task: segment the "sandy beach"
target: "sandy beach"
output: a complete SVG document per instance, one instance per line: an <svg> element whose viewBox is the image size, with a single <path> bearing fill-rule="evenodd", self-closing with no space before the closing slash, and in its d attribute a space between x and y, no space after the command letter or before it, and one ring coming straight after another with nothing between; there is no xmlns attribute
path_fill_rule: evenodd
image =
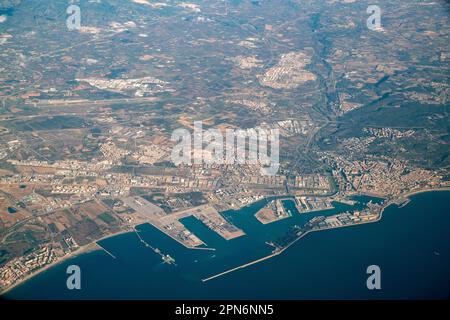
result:
<svg viewBox="0 0 450 320"><path fill-rule="evenodd" d="M376 219L368 221L362 222L352 225L345 225L337 227L331 227L323 228L319 230L309 230L302 234L286 246L280 250L271 254L250 262L225 271L211 276L206 278L202 279L203 283L213 279L227 274L237 270L242 269L260 262L270 259L279 255L285 251L294 244L300 240L307 235L313 232L317 232L332 229L354 227L359 226L364 224L375 223L381 221L383 216L384 210L393 204L398 205L399 201L403 199L407 199L413 195L422 193L431 192L446 191L450 191L450 187L443 187L445 188L429 189L422 189L410 192L400 195L394 199L387 202L381 209L380 213ZM363 195L373 196L375 195L364 194ZM376 197L382 197L377 195Z"/></svg>
<svg viewBox="0 0 450 320"><path fill-rule="evenodd" d="M118 232L105 236L99 239L94 242L81 247L75 251L72 252L41 268L29 274L23 278L17 281L12 285L4 290L0 292L0 296L7 294L8 292L24 283L29 280L35 276L48 270L55 266L56 266L63 262L80 255L92 252L99 250L105 250L97 244L99 241L119 235L127 233L133 231L127 230L123 230Z"/></svg>
<svg viewBox="0 0 450 320"><path fill-rule="evenodd" d="M53 267L67 260L83 254L99 250L106 250L97 244L99 241L119 235L135 231L132 230L124 230L102 237L94 242L82 247L75 251L62 257L55 261L21 279L5 290L0 292L0 296L5 294L14 288L15 288L37 275L48 270ZM373 223L381 220L384 210L388 207L394 204L398 205L399 201L421 193L443 191L450 191L450 187L441 187L443 188L429 189L422 189L413 191L403 194L397 196L393 199L389 200L382 208L379 217L374 220L358 224L359 225L366 223ZM290 247L293 244L309 233L317 230L312 230L303 234L286 247L279 251L270 255L224 272L202 280L206 281L233 271L239 269L246 267L264 260L271 258L280 254ZM196 249L205 249L203 248L193 248Z"/></svg>

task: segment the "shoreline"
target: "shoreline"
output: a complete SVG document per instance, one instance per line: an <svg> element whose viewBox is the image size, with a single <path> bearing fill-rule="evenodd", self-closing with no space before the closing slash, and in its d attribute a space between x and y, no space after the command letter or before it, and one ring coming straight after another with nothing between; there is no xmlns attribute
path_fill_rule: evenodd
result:
<svg viewBox="0 0 450 320"><path fill-rule="evenodd" d="M52 262L37 270L32 272L14 283L10 286L4 290L0 292L0 297L5 295L12 290L17 287L18 287L34 277L62 263L63 262L75 257L88 253L96 251L101 250L96 243L91 243L70 253Z"/></svg>
<svg viewBox="0 0 450 320"><path fill-rule="evenodd" d="M32 272L14 283L2 291L0 291L0 297L4 296L13 289L18 287L34 277L68 260L79 256L97 251L104 251L109 254L105 249L98 244L98 242L109 238L128 233L133 231L125 230L120 231L109 235L107 235L76 250L68 254L67 254L37 270Z"/></svg>
<svg viewBox="0 0 450 320"><path fill-rule="evenodd" d="M9 287L0 292L0 297L4 296L13 289L18 287L34 277L62 263L63 262L81 255L97 251L104 251L110 255L105 249L98 244L97 242L123 234L134 232L136 226L142 225L148 222L136 224L131 230L122 230L112 234L103 237L78 249L43 267L29 274L16 282ZM378 222L381 220L385 209L394 204L398 205L400 200L408 199L412 196L423 193L446 191L450 191L450 187L440 187L442 188L430 189L421 189L401 194L390 200L381 208L379 218L375 220L348 226L336 227L338 228L356 226L363 224ZM278 252L263 257L240 266L238 266L215 275L200 280L206 282L215 278L237 270L242 269L279 255L308 234L312 232L323 231L328 229L324 229L320 230L311 230L306 232ZM196 248L198 247L191 248L184 245L185 248L189 249L212 250L208 248ZM363 195L371 196L367 194L359 194ZM337 228L328 228L332 230ZM178 242L177 240L171 237Z"/></svg>
<svg viewBox="0 0 450 320"><path fill-rule="evenodd" d="M421 189L414 191L409 192L402 195L402 197L408 198L414 195L422 193L433 192L446 191L450 191L450 187L439 187L441 188L431 189Z"/></svg>
<svg viewBox="0 0 450 320"><path fill-rule="evenodd" d="M450 187L442 187L444 188L430 189L421 189L402 194L387 202L381 209L378 218L370 221L361 222L356 224L339 226L340 227L329 227L317 230L309 230L305 232L279 251L270 254L236 267L226 270L222 272L202 279L203 283L233 272L239 270L275 257L281 254L308 234L310 233L322 231L342 228L359 226L365 224L375 223L381 221L383 216L384 211L389 207L394 204L399 206L400 200L408 199L412 196L418 194L425 193L429 192L450 191ZM363 195L374 196L368 194L359 194Z"/></svg>
<svg viewBox="0 0 450 320"><path fill-rule="evenodd" d="M102 237L95 241L88 244L60 258L29 274L17 281L13 284L2 291L0 291L0 297L4 296L13 289L18 287L34 277L70 259L89 253L96 251L103 251L113 258L116 259L112 254L100 245L97 243L103 240L124 234L136 232L136 227L149 223L151 225L153 225L148 222L142 222L144 223L139 223L133 226L131 230L122 230ZM177 239L169 235L172 239L183 245L185 248L193 250L209 250L214 251L214 248L196 247L190 247L181 242ZM156 227L160 231L166 234L166 233Z"/></svg>
<svg viewBox="0 0 450 320"><path fill-rule="evenodd" d="M202 282L206 282L227 274L250 266L264 261L275 257L281 254L304 237L309 234L314 232L318 232L328 230L351 227L378 222L382 219L382 213L381 211L378 218L374 220L368 221L360 222L356 224L348 225L344 225L336 227L328 227L316 230L309 230L303 233L290 243L278 251L272 253L268 255L233 268L229 269L217 274L210 276L206 278L202 279Z"/></svg>

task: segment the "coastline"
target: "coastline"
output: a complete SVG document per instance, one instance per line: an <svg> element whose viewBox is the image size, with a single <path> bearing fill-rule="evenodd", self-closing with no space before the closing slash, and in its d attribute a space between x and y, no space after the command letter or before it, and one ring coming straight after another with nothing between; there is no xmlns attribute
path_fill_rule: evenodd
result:
<svg viewBox="0 0 450 320"><path fill-rule="evenodd" d="M96 251L103 251L112 257L115 258L111 253L97 243L103 240L124 234L129 233L136 233L136 226L143 225L149 222L140 223L133 226L131 230L122 230L102 237L98 239L93 242L86 245L62 257L27 275L2 291L0 291L0 298L15 288L18 287L34 277L58 265L63 262L81 255L83 254L90 253ZM205 250L215 250L214 248L192 247L187 246L181 242L177 239L169 235L172 239L183 245L186 249ZM158 230L163 231L158 228Z"/></svg>
<svg viewBox="0 0 450 320"><path fill-rule="evenodd" d="M268 255L233 268L226 270L222 272L202 279L202 282L206 282L241 269L245 268L258 263L275 257L281 254L304 237L310 233L315 232L334 229L359 226L365 224L375 223L381 221L383 216L384 210L394 204L398 206L400 201L401 200L408 199L412 196L417 194L431 192L450 191L450 187L441 187L443 188L429 189L421 189L403 194L399 195L393 199L388 201L381 209L379 215L376 219L369 221L361 222L357 224L341 226L337 227L329 227L318 230L309 230L304 233L298 237L286 246L280 250L272 253ZM368 194L359 194L363 195L374 196Z"/></svg>
<svg viewBox="0 0 450 320"><path fill-rule="evenodd" d="M135 225L131 230L122 230L103 237L78 249L39 269L29 274L16 282L9 287L0 292L0 298L13 289L23 284L37 275L42 273L63 262L81 255L99 250L105 251L109 254L105 249L98 245L98 242L110 238L126 233L135 232L135 227L144 224L146 222ZM364 224L377 222L381 220L385 209L393 204L398 205L400 200L408 199L412 196L423 193L431 192L450 191L450 187L440 187L442 188L428 189L421 189L401 194L392 199L388 200L384 206L382 207L378 218L374 220L357 224L356 225L344 226L338 228L356 226ZM323 229L321 230L311 230L306 232L292 242L280 251L236 267L206 278L202 279L202 283L225 274L238 270L274 257L279 255L282 253L295 243L311 232L323 231L327 229ZM193 249L208 250L208 248L192 248L184 246L189 249Z"/></svg>
<svg viewBox="0 0 450 320"><path fill-rule="evenodd" d="M272 253L268 255L233 268L229 269L217 274L210 276L206 278L202 279L202 282L206 282L227 274L250 266L261 262L275 257L281 254L304 237L309 234L314 232L318 232L328 230L343 228L351 227L355 227L360 225L373 223L378 222L382 219L382 211L378 218L370 221L361 222L357 224L349 225L345 225L337 227L327 227L322 229L316 230L309 230L303 233L290 243L284 247L280 250Z"/></svg>
<svg viewBox="0 0 450 320"><path fill-rule="evenodd" d="M104 251L106 250L97 243L103 240L123 234L128 233L133 231L123 230L118 232L105 236L76 250L72 252L37 270L32 272L16 282L2 291L0 291L0 298L15 288L18 287L34 277L62 263L68 260L79 256L85 254L97 251Z"/></svg>
<svg viewBox="0 0 450 320"><path fill-rule="evenodd" d="M414 191L409 192L402 195L402 197L408 198L411 196L422 193L433 192L446 191L450 191L450 187L439 187L441 188L429 189L421 189Z"/></svg>

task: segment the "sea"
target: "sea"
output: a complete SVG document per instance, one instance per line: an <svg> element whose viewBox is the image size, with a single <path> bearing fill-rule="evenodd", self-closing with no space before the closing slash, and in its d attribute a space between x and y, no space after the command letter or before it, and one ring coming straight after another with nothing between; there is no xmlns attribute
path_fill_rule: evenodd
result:
<svg viewBox="0 0 450 320"><path fill-rule="evenodd" d="M335 214L341 212L363 208L368 201L383 201L379 199L362 196L353 198L357 201L354 205L334 203L335 209L299 214L292 201L285 201L284 206L293 213L291 217L266 225L261 224L253 215L268 201L263 200L242 209L222 213L229 221L245 231L246 235L229 241L225 240L192 216L181 221L213 250L195 250L186 248L150 225L144 224L137 227L139 234L144 241L175 259L175 265L164 263L161 257L142 243L135 232L126 233L100 241L99 245L112 254L99 250L80 255L57 265L41 273L5 294L4 298L13 299L276 299L448 299L450 295L450 215L449 190L412 195L410 202L402 207L391 205L384 212L382 220L378 222L310 233L279 255L259 263L204 282L201 280L216 274L270 254L273 249L268 243L281 237L295 225L301 226L314 216ZM81 271L81 290L68 290L66 283L68 276L66 272L69 265L78 265ZM380 289L369 290L366 283L369 276L366 269L373 264L380 267Z"/></svg>

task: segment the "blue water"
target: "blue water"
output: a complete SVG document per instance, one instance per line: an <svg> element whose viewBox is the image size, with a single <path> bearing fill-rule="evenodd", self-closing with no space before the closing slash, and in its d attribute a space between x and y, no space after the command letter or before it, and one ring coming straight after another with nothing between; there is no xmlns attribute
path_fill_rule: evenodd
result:
<svg viewBox="0 0 450 320"><path fill-rule="evenodd" d="M446 298L450 297L450 209L448 199L450 192L431 192L413 196L411 202L402 208L392 206L386 209L382 221L376 223L311 233L277 257L204 283L201 279L268 254L273 249L264 242L278 239L293 225L302 225L316 215L331 215L354 207L334 202L336 209L299 215L296 211L292 217L267 225L260 224L254 217L255 212L265 204L265 200L241 210L224 212L225 217L246 232L246 236L229 241L223 239L192 216L181 221L215 251L191 250L185 248L150 225L143 225L139 227L141 237L148 243L175 258L177 266L163 264L160 256L140 243L135 233L128 233L104 240L99 243L114 255L116 259L101 251L81 255L54 267L30 280L8 293L5 297L13 299L94 299L220 299L299 299ZM71 291L66 288L66 267L72 264L80 265L82 274L82 289ZM368 290L366 286L366 267L373 264L380 265L382 290L376 291ZM368 198L363 196L355 207L359 209Z"/></svg>

